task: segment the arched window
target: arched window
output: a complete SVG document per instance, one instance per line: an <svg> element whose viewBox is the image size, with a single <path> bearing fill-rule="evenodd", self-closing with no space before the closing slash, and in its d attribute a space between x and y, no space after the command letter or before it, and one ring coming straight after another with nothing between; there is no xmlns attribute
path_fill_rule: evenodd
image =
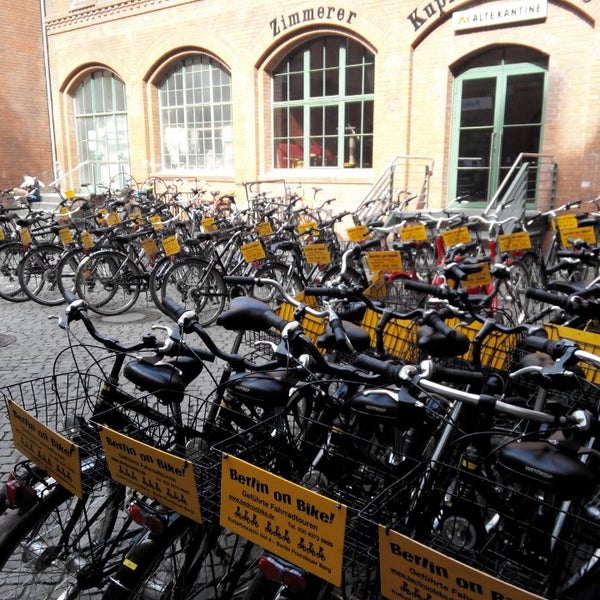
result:
<svg viewBox="0 0 600 600"><path fill-rule="evenodd" d="M74 94L74 107L77 141L78 159L80 164L84 163L80 171L81 183L110 185L114 178L129 171L129 149L125 84L108 70L103 69L92 72L84 78Z"/></svg>
<svg viewBox="0 0 600 600"><path fill-rule="evenodd" d="M233 169L231 78L229 71L218 61L206 55L199 54L185 58L172 67L159 85L159 98L162 164L164 169L188 169L229 170Z"/></svg>
<svg viewBox="0 0 600 600"><path fill-rule="evenodd" d="M372 164L373 138L374 65L374 54L356 41L340 36L333 35L314 39L293 50L275 69L272 75L273 87L273 105L274 159L276 168L311 167L370 168Z"/></svg>

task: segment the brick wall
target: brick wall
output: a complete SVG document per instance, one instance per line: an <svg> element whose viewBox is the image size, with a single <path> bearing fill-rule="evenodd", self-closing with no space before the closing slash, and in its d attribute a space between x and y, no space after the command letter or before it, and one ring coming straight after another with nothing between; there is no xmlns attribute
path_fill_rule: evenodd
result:
<svg viewBox="0 0 600 600"><path fill-rule="evenodd" d="M38 0L18 3L2 2L0 25L0 188L5 189L21 183L23 172L27 171L47 184L53 179L49 124L44 67L40 5Z"/></svg>

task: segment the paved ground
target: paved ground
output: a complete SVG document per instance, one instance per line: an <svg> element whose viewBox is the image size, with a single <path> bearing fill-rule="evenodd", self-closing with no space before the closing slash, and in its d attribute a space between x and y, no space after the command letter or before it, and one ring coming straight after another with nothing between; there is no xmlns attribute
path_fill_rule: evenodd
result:
<svg viewBox="0 0 600 600"><path fill-rule="evenodd" d="M0 298L0 387L23 381L51 375L55 359L60 350L68 346L66 333L57 326L57 320L49 317L63 314L66 306L48 307L39 305L30 301L23 303L10 303ZM173 322L144 300L140 299L135 307L126 314L115 317L102 317L95 315L94 320L100 331L126 343L133 343L145 333L150 332L152 325L159 324L172 326ZM12 436L4 407L0 407L4 411L0 417L0 477L10 470L18 455L12 446ZM214 340L225 348L229 348L233 338L232 334L214 326L209 329ZM81 323L75 323L72 330L80 336L81 341L91 341ZM211 389L211 381L207 374L201 375L200 388ZM213 365L210 372L217 372L223 365ZM157 331L157 337L162 338L163 332Z"/></svg>

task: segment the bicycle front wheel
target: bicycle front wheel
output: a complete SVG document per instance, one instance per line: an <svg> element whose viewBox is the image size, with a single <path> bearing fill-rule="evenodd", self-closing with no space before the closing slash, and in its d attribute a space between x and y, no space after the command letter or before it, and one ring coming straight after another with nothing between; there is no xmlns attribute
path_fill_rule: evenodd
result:
<svg viewBox="0 0 600 600"><path fill-rule="evenodd" d="M19 280L17 273L17 268L19 263L25 255L26 251L23 245L18 242L9 242L4 244L0 245L0 297L11 302L23 302L29 299L22 289Z"/></svg>
<svg viewBox="0 0 600 600"><path fill-rule="evenodd" d="M101 250L86 257L79 266L75 275L75 288L78 296L84 300L92 311L102 315L114 315L121 314L133 307L138 300L143 282L143 278L137 265L126 255L120 252L111 250Z"/></svg>
<svg viewBox="0 0 600 600"><path fill-rule="evenodd" d="M207 326L213 323L223 311L228 294L226 286L222 276L216 268L211 268L206 261L193 257L188 257L174 262L172 267L162 274L159 294L161 299L169 297L176 301L179 305L194 311L197 315L202 326ZM157 307L164 312L162 304Z"/></svg>
<svg viewBox="0 0 600 600"><path fill-rule="evenodd" d="M62 247L50 244L45 244L29 251L18 264L17 275L23 292L31 299L39 304L50 306L56 306L62 304L64 300L62 293L58 286L57 275L57 267L60 259L65 252Z"/></svg>
<svg viewBox="0 0 600 600"><path fill-rule="evenodd" d="M81 501L61 486L46 487L44 499L26 512L16 510L3 518L0 536L0 578L3 598L37 600L72 598L89 599L101 597L102 589L107 586L109 576L115 572L121 563L124 546L131 543L130 539L117 533L121 519L125 524L126 518L121 510L124 498L124 488L107 480L104 485L100 486ZM47 486L48 482L41 482L40 486ZM124 544L119 546L118 539Z"/></svg>

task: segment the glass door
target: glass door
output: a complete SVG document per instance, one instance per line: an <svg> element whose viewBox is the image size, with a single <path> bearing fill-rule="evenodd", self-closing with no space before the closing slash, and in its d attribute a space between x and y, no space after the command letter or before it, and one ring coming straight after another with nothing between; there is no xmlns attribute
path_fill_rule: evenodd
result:
<svg viewBox="0 0 600 600"><path fill-rule="evenodd" d="M456 78L454 98L452 144L450 155L449 202L459 199L473 203L485 204L493 195L520 153L540 153L543 118L543 105L545 86L545 69L529 63L472 68L466 71Z"/></svg>

